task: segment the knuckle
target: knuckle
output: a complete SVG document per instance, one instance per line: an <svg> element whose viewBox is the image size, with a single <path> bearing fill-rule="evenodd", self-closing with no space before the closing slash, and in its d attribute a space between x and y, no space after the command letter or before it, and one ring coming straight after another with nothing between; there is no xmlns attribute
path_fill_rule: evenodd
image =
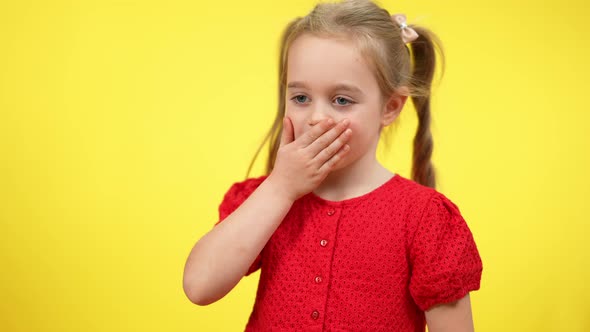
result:
<svg viewBox="0 0 590 332"><path fill-rule="evenodd" d="M337 163L339 159L339 157L337 153L336 155L335 155L331 158L330 158L329 162L329 166L332 167L334 167Z"/></svg>

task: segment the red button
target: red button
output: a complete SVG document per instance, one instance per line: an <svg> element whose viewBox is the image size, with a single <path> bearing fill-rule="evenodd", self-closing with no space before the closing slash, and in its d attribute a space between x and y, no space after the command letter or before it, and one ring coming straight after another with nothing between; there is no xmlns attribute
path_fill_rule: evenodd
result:
<svg viewBox="0 0 590 332"><path fill-rule="evenodd" d="M323 247L324 247L326 246L328 241L324 239L320 241L320 245Z"/></svg>
<svg viewBox="0 0 590 332"><path fill-rule="evenodd" d="M316 310L314 310L311 315L311 317L315 320L317 320L319 316L319 312Z"/></svg>
<svg viewBox="0 0 590 332"><path fill-rule="evenodd" d="M327 213L329 217L330 216L334 215L335 211L334 209L330 209Z"/></svg>
<svg viewBox="0 0 590 332"><path fill-rule="evenodd" d="M315 282L318 283L318 284L322 282L322 278L320 276L316 276L315 278Z"/></svg>

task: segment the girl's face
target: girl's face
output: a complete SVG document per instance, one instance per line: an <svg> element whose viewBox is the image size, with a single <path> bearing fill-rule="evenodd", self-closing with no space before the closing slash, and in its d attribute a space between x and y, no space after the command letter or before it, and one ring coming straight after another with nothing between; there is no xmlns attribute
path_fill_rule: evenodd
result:
<svg viewBox="0 0 590 332"><path fill-rule="evenodd" d="M374 158L381 127L389 124L396 118L406 98L397 96L397 102L384 103L378 84L368 65L351 41L323 38L305 34L296 39L289 49L287 66L286 113L293 123L295 140L322 119L331 118L336 122L345 118L350 119L351 137L348 143L351 149L338 168L341 168L364 156Z"/></svg>

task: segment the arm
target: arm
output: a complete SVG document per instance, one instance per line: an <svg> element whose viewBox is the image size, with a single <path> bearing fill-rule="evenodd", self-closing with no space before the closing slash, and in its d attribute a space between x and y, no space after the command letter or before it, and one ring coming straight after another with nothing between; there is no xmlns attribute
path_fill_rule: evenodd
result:
<svg viewBox="0 0 590 332"><path fill-rule="evenodd" d="M284 126L274 168L271 173L242 204L196 243L187 260L184 271L183 284L185 294L194 304L205 305L215 302L227 294L245 274L297 199L316 188L338 164L350 149L345 144L351 135L344 132L349 124L348 120L335 124L331 118L318 122L307 132L294 141L294 128L289 118L285 117L283 121Z"/></svg>
<svg viewBox="0 0 590 332"><path fill-rule="evenodd" d="M269 177L231 214L222 222L217 225L196 243L190 253L184 269L183 286L186 296L194 303L200 305L207 305L224 297L242 278L254 260L261 251L292 206L293 201L279 189Z"/></svg>
<svg viewBox="0 0 590 332"><path fill-rule="evenodd" d="M419 222L411 225L415 231L411 248L413 268L410 286L410 291L418 307L425 312L427 326L430 332L463 331L474 331L471 309L470 292L480 288L480 282L483 268L482 261L472 234L458 207L452 201L442 194L436 193L431 198Z"/></svg>
<svg viewBox="0 0 590 332"><path fill-rule="evenodd" d="M433 306L433 307L425 311L426 320L429 332L473 332L474 328L473 324L471 306L469 294L466 295L466 296L457 301Z"/></svg>

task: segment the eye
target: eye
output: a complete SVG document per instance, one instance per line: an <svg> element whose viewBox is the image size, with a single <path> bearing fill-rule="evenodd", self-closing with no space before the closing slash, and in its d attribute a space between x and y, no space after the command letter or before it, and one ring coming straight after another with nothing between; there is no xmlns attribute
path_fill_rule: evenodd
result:
<svg viewBox="0 0 590 332"><path fill-rule="evenodd" d="M350 100L343 97L338 97L335 99L337 104L340 106L347 106L352 104L354 103Z"/></svg>
<svg viewBox="0 0 590 332"><path fill-rule="evenodd" d="M297 103L300 104L301 104L305 103L307 99L307 96L303 95L298 95L290 99L293 100Z"/></svg>

